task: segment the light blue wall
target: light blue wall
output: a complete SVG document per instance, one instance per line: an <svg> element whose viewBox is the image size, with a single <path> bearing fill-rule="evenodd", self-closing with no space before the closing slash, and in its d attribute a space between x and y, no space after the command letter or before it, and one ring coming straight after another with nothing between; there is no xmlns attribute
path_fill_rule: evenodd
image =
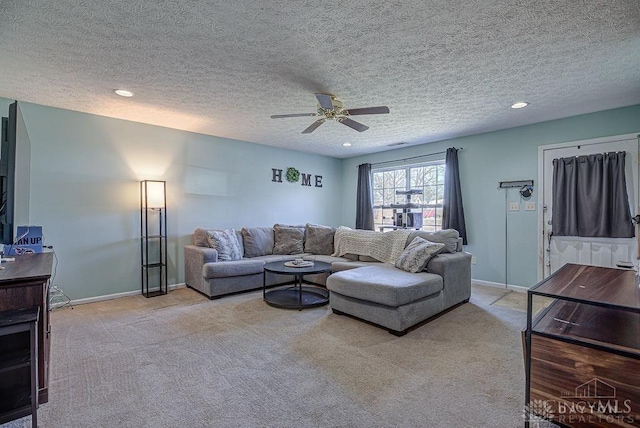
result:
<svg viewBox="0 0 640 428"><path fill-rule="evenodd" d="M8 115L9 105L14 101L9 99L1 98L0 96L0 117L8 117Z"/></svg>
<svg viewBox="0 0 640 428"><path fill-rule="evenodd" d="M478 258L471 271L475 279L501 283L505 282L505 192L497 189L498 180L537 179L537 149L541 145L630 133L640 131L640 105L428 144L342 160L97 116L20 102L20 110L31 144L29 202L29 223L43 225L47 244L54 245L59 261L56 283L75 299L139 290L139 179L163 179L168 181L169 257L169 284L184 281L182 248L195 227L204 226L226 228L281 223L314 223L353 226L355 217L356 165L365 162L378 162L443 151L452 146L465 149L459 154L463 194L470 242L466 249ZM508 214L508 283L529 287L536 282L537 260L537 211L526 212L522 205L520 211ZM290 165L304 172L323 175L323 189L308 188L288 183L271 183L271 168L287 169ZM0 110L5 116L11 100L0 99ZM519 201L516 189L508 191L509 201ZM531 200L538 202L536 188Z"/></svg>
<svg viewBox="0 0 640 428"><path fill-rule="evenodd" d="M168 280L171 284L184 282L183 246L190 242L190 233L198 226L223 228L249 226L269 226L277 222L296 224L312 223L338 225L342 214L334 202L341 191L341 161L337 159L198 134L27 103L18 102L31 142L29 223L43 226L47 245L53 245L59 260L56 282L73 300L140 289L139 204L139 179L159 179L167 181L169 256ZM309 187L288 183L273 183L271 168L295 167L302 172L323 175L323 188ZM0 99L0 107L10 102Z"/></svg>
<svg viewBox="0 0 640 428"><path fill-rule="evenodd" d="M357 177L357 165L367 162L373 163L438 152L451 147L464 148L459 154L460 174L469 243L464 249L476 255L477 265L472 266L473 279L499 283L505 283L505 190L498 190L498 182L506 180L533 179L537 182L538 146L549 144L631 133L640 131L640 105L628 107L476 135L348 159L343 162L343 224L353 226L355 222L355 201ZM537 283L537 211L525 211L522 202L520 211L508 213L508 284L529 287ZM521 201L516 188L508 192L508 201ZM531 200L537 202L538 196L536 187Z"/></svg>

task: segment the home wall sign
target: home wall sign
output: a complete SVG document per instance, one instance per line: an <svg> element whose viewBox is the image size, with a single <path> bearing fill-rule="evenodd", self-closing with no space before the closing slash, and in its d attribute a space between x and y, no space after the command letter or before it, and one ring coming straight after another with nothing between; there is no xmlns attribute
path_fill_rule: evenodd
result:
<svg viewBox="0 0 640 428"><path fill-rule="evenodd" d="M313 182L313 186L319 188L323 187L322 184L322 175L314 175L305 173L301 173L300 171L293 167L288 167L284 173L284 177L287 181L291 183L295 183L300 182L302 186L312 187L312 180ZM272 182L283 183L283 169L272 168Z"/></svg>

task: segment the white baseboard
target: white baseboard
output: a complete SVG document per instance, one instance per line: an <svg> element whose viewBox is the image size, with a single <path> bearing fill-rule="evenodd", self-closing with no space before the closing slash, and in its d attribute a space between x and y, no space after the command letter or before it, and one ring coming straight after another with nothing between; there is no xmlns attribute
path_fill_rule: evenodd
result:
<svg viewBox="0 0 640 428"><path fill-rule="evenodd" d="M168 286L168 289L171 290L183 288L186 288L186 283L180 283L176 284L173 284Z"/></svg>
<svg viewBox="0 0 640 428"><path fill-rule="evenodd" d="M99 296L94 297L71 300L70 305L78 305L96 302L109 300L137 295L141 295L141 290L136 290L134 291L130 291ZM186 283L179 283L177 284L168 285L168 291L186 287Z"/></svg>
<svg viewBox="0 0 640 428"><path fill-rule="evenodd" d="M141 294L140 290L133 290L135 291L130 291L94 297L72 300L70 305L78 305L102 301L105 301L119 298L133 296ZM501 283L472 279L472 283L477 285L486 286L497 288L505 289L505 284ZM526 293L529 288L526 287L508 284L506 288L513 291ZM186 283L179 283L168 286L169 291L186 287Z"/></svg>
<svg viewBox="0 0 640 428"><path fill-rule="evenodd" d="M482 280L472 279L472 283L477 285L494 287L499 288L505 289L505 283L499 283L487 281ZM518 292L526 293L529 288L527 287L519 286L515 285L507 284L506 289Z"/></svg>

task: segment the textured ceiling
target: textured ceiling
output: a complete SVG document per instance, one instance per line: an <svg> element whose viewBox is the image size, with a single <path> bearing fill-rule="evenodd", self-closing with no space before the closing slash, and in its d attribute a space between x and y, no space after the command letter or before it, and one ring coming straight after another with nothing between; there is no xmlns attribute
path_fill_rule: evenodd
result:
<svg viewBox="0 0 640 428"><path fill-rule="evenodd" d="M82 0L0 0L0 97L338 157L344 157L390 149L391 143L417 144L640 103L640 0L347 0L335 1L265 0L213 1L188 0L154 1L104 0L98 2ZM314 118L270 119L270 115L316 111L315 91L334 94L349 108L388 105L391 114L353 117L371 128L362 134L333 121L325 124L309 135L300 134ZM132 90L137 96L126 100L112 93L117 87ZM514 110L508 107L519 99L532 103L526 109Z"/></svg>

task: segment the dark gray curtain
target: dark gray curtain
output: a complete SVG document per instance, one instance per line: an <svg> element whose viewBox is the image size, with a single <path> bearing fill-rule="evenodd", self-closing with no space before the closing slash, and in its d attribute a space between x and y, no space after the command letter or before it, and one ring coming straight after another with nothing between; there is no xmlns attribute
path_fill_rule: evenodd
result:
<svg viewBox="0 0 640 428"><path fill-rule="evenodd" d="M372 183L371 164L367 163L359 165L358 170L357 198L356 215L356 229L374 230Z"/></svg>
<svg viewBox="0 0 640 428"><path fill-rule="evenodd" d="M446 153L443 210L442 229L454 229L458 231L463 240L463 244L467 245L467 239L460 181L459 176L459 170L457 152L457 148L449 148Z"/></svg>
<svg viewBox="0 0 640 428"><path fill-rule="evenodd" d="M609 152L609 153L563 158L553 160L553 204L552 227L553 235L567 236L625 238L634 237L634 231L628 201L625 174L625 152Z"/></svg>

